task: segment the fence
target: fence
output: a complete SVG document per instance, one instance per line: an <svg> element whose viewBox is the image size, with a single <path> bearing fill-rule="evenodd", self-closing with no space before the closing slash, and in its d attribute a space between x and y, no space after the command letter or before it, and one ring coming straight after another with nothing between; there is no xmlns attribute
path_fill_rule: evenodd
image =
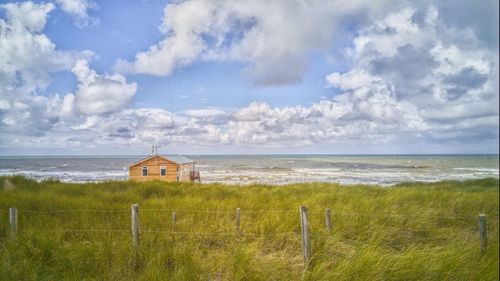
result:
<svg viewBox="0 0 500 281"><path fill-rule="evenodd" d="M138 204L132 204L130 209L131 229L72 229L54 230L52 231L73 232L118 232L125 233L131 231L132 247L136 249L140 247L141 233L154 233L171 234L194 235L204 236L207 235L222 235L240 237L246 236L251 237L266 237L270 234L262 233L247 233L242 230L244 230L241 222L242 216L250 214L287 213L294 213L297 211L289 210L243 210L237 207L234 212L224 211L196 210L168 209L161 208L153 209L149 208L140 209ZM224 214L229 215L234 215L234 232L210 232L178 231L177 226L178 213ZM304 263L304 267L306 270L312 255L311 242L311 237L330 238L334 232L334 221L332 221L332 211L328 207L324 213L324 225L325 235L321 235L311 234L310 228L309 211L306 206L300 206L298 210L300 225L300 234L295 232L285 232L274 234L274 236L285 237L293 237L300 238L302 246L302 252ZM17 208L13 207L9 209L9 235L11 239L15 239L18 234L18 213L39 214L83 213L128 213L129 211L125 210L22 210L18 212ZM140 212L171 212L171 230L157 229L141 229L140 218ZM478 218L479 250L483 255L487 246L487 220L485 214L479 214ZM380 217L380 214L367 214L341 211L333 212L342 215L371 216L376 216ZM454 217L439 216L438 219L448 219L468 221L471 218L452 216ZM395 214L386 214L385 217L390 217L397 218L402 216Z"/></svg>

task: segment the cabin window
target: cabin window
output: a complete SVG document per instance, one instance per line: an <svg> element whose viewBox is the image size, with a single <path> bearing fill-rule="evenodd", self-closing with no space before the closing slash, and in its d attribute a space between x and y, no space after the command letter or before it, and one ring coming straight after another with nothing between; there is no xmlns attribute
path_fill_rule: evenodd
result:
<svg viewBox="0 0 500 281"><path fill-rule="evenodd" d="M160 169L160 175L162 176L166 176L167 172L166 166L161 166Z"/></svg>
<svg viewBox="0 0 500 281"><path fill-rule="evenodd" d="M148 176L148 167L147 166L143 166L142 169L142 176Z"/></svg>

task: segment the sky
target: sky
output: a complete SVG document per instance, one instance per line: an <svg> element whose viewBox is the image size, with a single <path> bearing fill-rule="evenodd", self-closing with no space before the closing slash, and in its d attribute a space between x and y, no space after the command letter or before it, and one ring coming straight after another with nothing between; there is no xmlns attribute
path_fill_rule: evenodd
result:
<svg viewBox="0 0 500 281"><path fill-rule="evenodd" d="M49 0L43 1L0 1L0 155L80 155L149 154L153 145L160 145L159 153L202 154L435 154L499 153L499 4L497 0L472 1L468 0L421 1L367 0L254 0L250 1L208 0L165 1L153 0L121 1L117 0Z"/></svg>

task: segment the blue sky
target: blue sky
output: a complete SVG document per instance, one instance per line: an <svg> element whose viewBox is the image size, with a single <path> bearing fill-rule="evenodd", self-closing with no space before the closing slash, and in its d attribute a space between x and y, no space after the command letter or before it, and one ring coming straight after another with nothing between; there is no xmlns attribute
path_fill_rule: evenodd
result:
<svg viewBox="0 0 500 281"><path fill-rule="evenodd" d="M468 1L354 1L342 4L332 1L260 1L244 2L203 0L169 1L121 1L56 0L52 1L1 1L0 14L0 154L5 155L83 154L146 154L152 144L162 145L165 153L207 154L244 153L498 153L498 2L492 0L475 3Z"/></svg>

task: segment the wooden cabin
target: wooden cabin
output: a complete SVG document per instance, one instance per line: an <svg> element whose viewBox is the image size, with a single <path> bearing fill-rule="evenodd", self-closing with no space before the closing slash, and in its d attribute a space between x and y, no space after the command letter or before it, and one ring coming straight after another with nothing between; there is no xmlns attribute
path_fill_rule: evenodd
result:
<svg viewBox="0 0 500 281"><path fill-rule="evenodd" d="M196 162L186 157L178 155L153 155L136 162L129 166L129 179L139 181L155 180L168 181L200 181L199 172L195 171L195 164Z"/></svg>

